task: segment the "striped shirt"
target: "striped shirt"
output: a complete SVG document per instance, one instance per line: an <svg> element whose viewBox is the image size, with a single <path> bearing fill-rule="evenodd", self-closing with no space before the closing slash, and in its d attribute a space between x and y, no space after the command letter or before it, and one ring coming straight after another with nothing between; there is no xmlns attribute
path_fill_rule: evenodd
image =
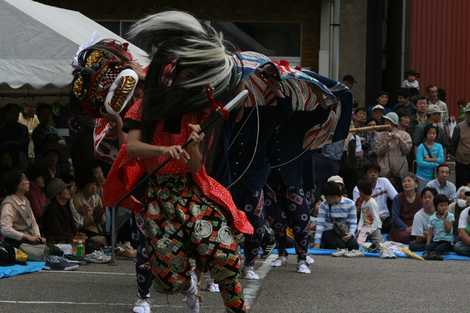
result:
<svg viewBox="0 0 470 313"><path fill-rule="evenodd" d="M348 226L349 234L354 235L357 229L357 217L356 208L353 200L345 197L342 197L339 203L330 206L326 201L322 202L319 209L319 213L317 219L317 223L315 237L315 243L320 243L322 236L323 232L329 230L333 229L333 222L340 222L344 223Z"/></svg>

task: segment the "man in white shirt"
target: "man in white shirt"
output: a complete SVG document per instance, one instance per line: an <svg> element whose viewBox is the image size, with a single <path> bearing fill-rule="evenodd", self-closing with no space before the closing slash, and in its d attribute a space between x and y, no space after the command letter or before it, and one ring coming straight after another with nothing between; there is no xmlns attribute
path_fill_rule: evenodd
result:
<svg viewBox="0 0 470 313"><path fill-rule="evenodd" d="M387 203L387 199L393 200L398 193L394 187L388 179L384 177L379 177L380 170L380 166L375 163L370 163L365 168L367 179L369 179L373 186L373 191L372 196L378 204L379 210L379 214L382 221L382 232L388 232L391 224L390 211ZM360 200L360 194L358 189L356 185L353 191L353 199L356 203L356 207L361 207L362 198Z"/></svg>
<svg viewBox="0 0 470 313"><path fill-rule="evenodd" d="M428 86L428 105L437 105L442 113L441 117L441 121L443 125L447 124L449 118L448 107L446 103L442 101L438 98L438 87L435 85L432 85Z"/></svg>
<svg viewBox="0 0 470 313"><path fill-rule="evenodd" d="M432 180L427 183L427 187L430 187L436 189L437 193L446 195L453 202L456 198L456 186L452 182L448 181L449 173L450 175L450 170L448 164L445 163L438 166L436 170L437 175L436 179Z"/></svg>

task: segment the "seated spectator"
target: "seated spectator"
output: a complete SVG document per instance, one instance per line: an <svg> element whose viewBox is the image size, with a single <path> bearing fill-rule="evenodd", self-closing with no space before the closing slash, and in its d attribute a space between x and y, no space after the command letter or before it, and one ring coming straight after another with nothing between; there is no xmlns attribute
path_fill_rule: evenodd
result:
<svg viewBox="0 0 470 313"><path fill-rule="evenodd" d="M382 223L378 211L378 206L374 198L372 198L372 185L370 181L366 180L363 180L358 183L358 189L360 193L360 197L364 200L363 201L360 208L360 217L358 225L358 229L357 240L358 244L361 245L368 241L372 242L372 249L379 249L383 240L381 232Z"/></svg>
<svg viewBox="0 0 470 313"><path fill-rule="evenodd" d="M50 200L42 220L43 233L49 243L71 243L77 231L70 206L71 196L66 184L60 179L54 177L47 187L47 195Z"/></svg>
<svg viewBox="0 0 470 313"><path fill-rule="evenodd" d="M329 249L345 249L352 250L358 248L355 236L357 225L356 209L353 201L343 196L339 185L333 182L327 182L324 192L326 200L321 203L317 220L315 236L315 247Z"/></svg>
<svg viewBox="0 0 470 313"><path fill-rule="evenodd" d="M419 182L419 190L422 190L427 184L430 181L434 178L435 169L441 164L445 162L443 146L435 141L437 133L437 128L432 125L427 125L425 131L425 135L426 139L425 142L419 145L416 154L416 163L417 167L416 174L418 178Z"/></svg>
<svg viewBox="0 0 470 313"><path fill-rule="evenodd" d="M448 181L449 173L450 175L450 170L448 164L444 163L438 166L436 170L436 179L432 180L427 183L427 186L435 189L439 194L443 194L448 197L450 201L454 201L456 198L456 186L452 182Z"/></svg>
<svg viewBox="0 0 470 313"><path fill-rule="evenodd" d="M345 195L347 191L345 187L345 185L344 181L342 177L337 175L335 175L328 178L327 182L332 182L336 183L339 187L343 195Z"/></svg>
<svg viewBox="0 0 470 313"><path fill-rule="evenodd" d="M438 260L442 260L442 255L447 254L452 249L453 235L452 227L453 229L454 215L450 212L448 212L449 200L445 195L438 194L434 199L434 204L436 211L431 217L429 222L430 228L427 234L427 241L426 252L424 256L425 259Z"/></svg>
<svg viewBox="0 0 470 313"><path fill-rule="evenodd" d="M28 193L26 194L31 204L32 209L36 220L40 223L42 215L43 215L48 201L45 192L45 182L44 178L43 171L38 165L33 165L28 172L28 176L30 179L30 188Z"/></svg>
<svg viewBox="0 0 470 313"><path fill-rule="evenodd" d="M373 189L372 197L376 200L379 210L379 215L381 219L382 223L382 232L389 232L391 223L390 212L387 202L387 199L392 200L396 197L397 193L396 190L388 179L384 177L379 177L380 170L380 166L375 163L370 163L366 165L365 170L367 179L372 183ZM353 191L353 199L355 202L357 207L361 207L362 201L357 185Z"/></svg>
<svg viewBox="0 0 470 313"><path fill-rule="evenodd" d="M461 214L464 209L470 206L470 187L464 186L462 186L457 192L457 198L454 202L449 205L449 212L453 213L455 217L456 222L454 222L454 234L457 238L458 234L458 222Z"/></svg>
<svg viewBox="0 0 470 313"><path fill-rule="evenodd" d="M421 198L422 208L414 215L413 222L411 232L412 240L409 245L410 251L424 251L426 245L427 237L427 232L429 228L429 223L430 217L434 214L435 210L434 205L434 198L437 194L436 190L432 188L426 187L421 191Z"/></svg>
<svg viewBox="0 0 470 313"><path fill-rule="evenodd" d="M397 103L392 110L400 116L414 116L416 113L416 109L414 105L410 100L410 93L408 89L402 88L397 92Z"/></svg>
<svg viewBox="0 0 470 313"><path fill-rule="evenodd" d="M408 172L408 165L407 156L411 150L412 146L412 140L409 134L405 131L398 129L399 122L399 118L397 114L392 111L384 116L385 125L390 125L391 130L389 131L380 132L377 137L375 149L377 153L377 159L378 163L381 168L381 172L380 175L384 177L390 177L395 181L397 177L400 178L404 177Z"/></svg>
<svg viewBox="0 0 470 313"><path fill-rule="evenodd" d="M390 232L390 236L391 240L407 244L411 241L412 226L415 214L422 208L421 200L417 192L418 183L415 174L409 173L403 178L402 182L403 192L397 195L393 201L392 208L392 226Z"/></svg>
<svg viewBox="0 0 470 313"><path fill-rule="evenodd" d="M35 218L29 201L25 195L29 190L30 184L28 179L25 174L18 170L13 170L5 175L5 185L8 196L1 202L0 231L5 238L5 240L13 246L19 248L27 254L29 260L36 261L44 259L46 252L45 238L41 236L40 230Z"/></svg>
<svg viewBox="0 0 470 313"><path fill-rule="evenodd" d="M107 244L104 230L105 222L105 210L98 192L98 186L91 173L83 173L83 177L79 181L79 190L72 200L73 207L80 215L83 220L83 226L78 230L83 232L88 236L87 247L87 251L92 251L101 248Z"/></svg>
<svg viewBox="0 0 470 313"><path fill-rule="evenodd" d="M454 246L454 250L457 254L466 256L470 256L470 217L469 213L470 209L470 205L462 211L458 220L458 236L457 241ZM470 192L467 197L470 198Z"/></svg>
<svg viewBox="0 0 470 313"><path fill-rule="evenodd" d="M427 113L428 119L426 123L421 125L418 125L415 129L413 136L413 141L415 146L418 146L426 140L426 132L429 128L429 126L433 126L436 130L436 136L435 141L445 147L448 145L450 140L448 136L441 123L441 115L442 111L434 105L428 105Z"/></svg>

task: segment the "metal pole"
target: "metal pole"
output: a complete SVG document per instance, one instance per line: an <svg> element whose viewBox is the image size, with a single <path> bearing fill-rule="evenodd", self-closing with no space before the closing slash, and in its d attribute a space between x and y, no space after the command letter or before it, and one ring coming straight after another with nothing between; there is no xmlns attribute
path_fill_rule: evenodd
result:
<svg viewBox="0 0 470 313"><path fill-rule="evenodd" d="M117 265L116 263L115 252L117 235L116 232L116 206L113 206L111 209L111 249L112 247L111 256L111 260L109 264L112 265Z"/></svg>

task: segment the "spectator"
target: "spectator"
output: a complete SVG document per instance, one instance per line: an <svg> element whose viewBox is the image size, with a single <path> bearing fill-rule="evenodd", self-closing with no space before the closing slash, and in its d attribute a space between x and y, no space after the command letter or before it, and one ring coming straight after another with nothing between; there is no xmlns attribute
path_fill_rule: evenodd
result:
<svg viewBox="0 0 470 313"><path fill-rule="evenodd" d="M422 190L421 195L422 208L414 215L411 234L413 240L410 242L409 247L411 251L424 251L426 246L427 238L427 232L429 228L429 221L435 210L434 205L434 198L437 194L436 190L432 188L426 187Z"/></svg>
<svg viewBox="0 0 470 313"><path fill-rule="evenodd" d="M382 91L378 94L378 95L376 99L376 104L372 107L376 107L378 105L382 106L384 111L384 114L386 114L392 111L390 106L389 105L390 95L388 92Z"/></svg>
<svg viewBox="0 0 470 313"><path fill-rule="evenodd" d="M392 206L392 225L390 235L391 240L407 244L411 241L412 226L415 215L422 207L421 200L417 192L418 182L415 175L409 172L402 180L403 191L394 198Z"/></svg>
<svg viewBox="0 0 470 313"><path fill-rule="evenodd" d="M79 189L72 201L73 208L77 210L83 219L83 224L82 231L88 236L87 247L87 251L92 251L104 247L107 243L104 231L105 217L105 211L100 197L98 191L98 186L91 173L82 173L83 177L79 181Z"/></svg>
<svg viewBox="0 0 470 313"><path fill-rule="evenodd" d="M343 196L340 186L333 182L327 182L324 193L326 199L320 206L317 222L315 237L315 247L321 247L327 249L344 249L351 250L359 248L354 237L357 229L356 209L353 201Z"/></svg>
<svg viewBox="0 0 470 313"><path fill-rule="evenodd" d="M457 238L458 234L458 223L461 213L466 207L470 206L470 187L464 186L463 186L457 191L456 196L456 200L452 203L449 206L449 212L451 212L454 214L456 221L454 224L454 234Z"/></svg>
<svg viewBox="0 0 470 313"><path fill-rule="evenodd" d="M43 171L38 165L33 165L28 172L28 175L30 179L30 188L28 193L26 194L31 204L32 209L36 220L40 223L42 217L46 206L48 201L45 192L45 183Z"/></svg>
<svg viewBox="0 0 470 313"><path fill-rule="evenodd" d="M380 170L380 166L375 163L370 163L366 165L365 170L367 179L372 183L373 189L372 197L376 200L379 208L379 215L381 219L382 223L382 232L387 232L387 234L390 229L391 223L390 211L387 203L387 199L392 200L396 197L398 193L391 183L387 178L383 177L379 177ZM355 202L357 207L361 207L362 201L357 185L353 191L353 199Z"/></svg>
<svg viewBox="0 0 470 313"><path fill-rule="evenodd" d="M27 127L28 128L29 136L28 156L30 159L34 159L34 145L31 137L34 130L39 124L39 120L35 113L36 113L36 105L31 102L29 102L24 104L23 108L23 112L20 113L18 120L19 123Z"/></svg>
<svg viewBox="0 0 470 313"><path fill-rule="evenodd" d="M49 144L59 142L60 138L55 127L53 127L53 122L51 109L49 105L45 104L39 104L37 110L37 116L39 120L39 124L33 132L32 137L34 143L35 155L36 158L40 158L44 157L45 153L45 149Z"/></svg>
<svg viewBox="0 0 470 313"><path fill-rule="evenodd" d="M362 140L360 136L352 133L349 133L345 141L346 142L345 147L346 149L341 162L341 168L340 173L342 177L344 177L346 189L345 190L347 195L352 195L353 188L361 174L360 175L363 165L364 157L364 153L362 144Z"/></svg>
<svg viewBox="0 0 470 313"><path fill-rule="evenodd" d="M345 85L350 89L352 89L355 83L356 83L355 79L352 75L348 74L346 75L344 75L342 80Z"/></svg>
<svg viewBox="0 0 470 313"><path fill-rule="evenodd" d="M405 72L405 80L402 81L401 86L403 88L410 89L414 89L418 91L419 94L420 85L419 87L419 82L417 79L419 75L415 70L411 70L411 69Z"/></svg>
<svg viewBox="0 0 470 313"><path fill-rule="evenodd" d="M454 130L452 137L452 147L455 152L456 166L456 183L458 187L466 185L470 182L470 102L464 107L465 116L465 120L459 123L457 127Z"/></svg>
<svg viewBox="0 0 470 313"><path fill-rule="evenodd" d="M344 181L342 177L337 175L335 175L328 178L327 182L333 182L337 184L340 188L343 195L347 194L346 193L346 190Z"/></svg>
<svg viewBox="0 0 470 313"><path fill-rule="evenodd" d="M397 103L392 110L400 116L414 116L416 113L416 108L412 102L410 100L410 93L408 89L402 88L397 93Z"/></svg>
<svg viewBox="0 0 470 313"><path fill-rule="evenodd" d="M434 204L436 211L431 217L429 222L430 228L427 234L427 241L426 252L424 256L425 259L436 260L442 260L442 255L447 254L452 249L453 235L452 227L453 229L454 215L450 212L448 212L449 200L445 195L438 194L434 199Z"/></svg>
<svg viewBox="0 0 470 313"><path fill-rule="evenodd" d="M469 215L470 207L470 190L465 191L466 202L467 208L461 211L460 215L458 219L458 240L454 247L454 251L458 254L466 256L470 256L470 219Z"/></svg>
<svg viewBox="0 0 470 313"><path fill-rule="evenodd" d="M381 169L381 176L391 177L394 181L396 176L397 177L401 178L408 173L408 165L407 156L410 152L412 147L412 140L409 134L405 131L398 129L399 121L398 115L392 111L384 116L385 124L391 126L391 131L387 132L380 132L377 137L376 142L377 161Z"/></svg>
<svg viewBox="0 0 470 313"><path fill-rule="evenodd" d="M371 111L371 121L375 121L375 125L383 125L383 119L384 113L385 111L384 106L378 104L373 107Z"/></svg>
<svg viewBox="0 0 470 313"><path fill-rule="evenodd" d="M426 185L426 184L434 178L434 173L436 168L445 161L444 156L444 152L443 148L441 144L435 142L437 133L437 128L432 125L428 125L425 129L425 142L419 145L416 156L416 161L417 169L416 173L419 181L419 190L422 190Z"/></svg>
<svg viewBox="0 0 470 313"><path fill-rule="evenodd" d="M360 196L363 200L361 207L359 208L360 212L360 216L358 226L358 231L357 240L359 245L361 245L368 241L372 242L372 249L379 249L382 242L383 241L382 237L381 232L382 223L378 211L378 206L374 198L372 198L372 184L367 180L361 180L358 184L358 189L360 193Z"/></svg>
<svg viewBox="0 0 470 313"><path fill-rule="evenodd" d="M29 191L30 184L28 179L25 174L18 170L12 170L5 177L5 185L8 196L2 201L1 206L0 228L1 234L5 237L6 241L15 247L19 248L27 254L29 260L44 260L46 249L45 240L40 233L39 227L34 216L30 203L25 194Z"/></svg>
<svg viewBox="0 0 470 313"><path fill-rule="evenodd" d="M23 125L18 122L20 110L18 106L14 104L7 104L3 109L1 113L3 117L3 122L0 128L0 150L9 151L16 168L27 169L27 163L29 139L28 129Z"/></svg>
<svg viewBox="0 0 470 313"><path fill-rule="evenodd" d="M49 243L72 243L72 240L76 233L76 228L70 206L71 195L65 183L61 179L53 178L47 187L47 195L50 200L42 221L43 231L44 235Z"/></svg>
<svg viewBox="0 0 470 313"><path fill-rule="evenodd" d="M410 136L412 135L411 130L411 117L407 115L402 115L400 116L399 117L399 123L398 128L403 131L406 131Z"/></svg>
<svg viewBox="0 0 470 313"><path fill-rule="evenodd" d="M437 133L436 138L436 142L440 143L444 148L448 143L449 139L447 134L442 126L440 122L441 118L441 111L437 106L433 105L429 105L427 113L428 119L427 124L417 126L414 132L413 140L415 146L419 146L425 139L425 129L430 125L435 126Z"/></svg>
<svg viewBox="0 0 470 313"><path fill-rule="evenodd" d="M415 102L416 112L417 113L411 117L413 117L411 123L410 132L414 138L414 136L415 132L418 127L424 127L428 122L428 105L425 97L418 97Z"/></svg>
<svg viewBox="0 0 470 313"><path fill-rule="evenodd" d="M438 166L436 170L436 179L432 180L426 184L427 186L435 189L439 194L443 194L448 197L450 201L454 201L456 198L456 186L452 182L448 181L449 173L450 175L450 170L448 164L444 163Z"/></svg>
<svg viewBox="0 0 470 313"><path fill-rule="evenodd" d="M366 108L357 108L354 112L353 119L354 127L358 128L359 127L365 127L367 124L367 111L364 109Z"/></svg>
<svg viewBox="0 0 470 313"><path fill-rule="evenodd" d="M437 107L441 113L442 111L441 122L441 126L448 123L449 117L447 104L439 99L439 91L437 86L435 85L429 85L427 89L428 93L428 104L431 105L437 106Z"/></svg>

